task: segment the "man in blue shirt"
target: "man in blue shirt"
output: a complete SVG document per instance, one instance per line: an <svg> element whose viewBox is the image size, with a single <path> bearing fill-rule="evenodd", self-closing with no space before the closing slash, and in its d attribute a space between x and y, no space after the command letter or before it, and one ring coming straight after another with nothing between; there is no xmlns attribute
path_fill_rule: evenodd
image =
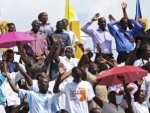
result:
<svg viewBox="0 0 150 113"><path fill-rule="evenodd" d="M61 46L61 40L65 41L64 42L64 44L61 50L60 55L61 56L64 52L64 48L68 46L71 46L71 42L70 37L68 34L63 32L63 22L62 21L58 21L56 24L56 30L53 32L48 34L47 37L48 47L50 48L53 43L53 37L56 37L56 35L59 35L60 39L56 44L56 48L59 48L57 47ZM58 74L58 67L57 62L56 64L54 60L52 60L50 64L50 73L49 73L51 80L55 80Z"/></svg>
<svg viewBox="0 0 150 113"><path fill-rule="evenodd" d="M121 22L115 21L111 22L107 24L108 26L108 28L110 32L115 39L116 43L116 49L118 53L117 62L120 63L121 63L127 60L130 55L134 49L134 41L135 43L134 39L141 30L142 26L137 22L135 20L128 20L128 19L124 17L119 21ZM128 22L129 21L133 24L134 24L135 28L130 30L127 30ZM121 28L115 29L114 25L118 25L119 23L120 27Z"/></svg>
<svg viewBox="0 0 150 113"><path fill-rule="evenodd" d="M22 99L23 99L23 98L27 93L27 103L29 106L29 112L32 113L53 113L52 109L53 99L53 93L52 95L49 91L48 93L49 83L48 77L39 77L38 82L39 92L29 91L21 89L18 89L12 81L9 74L3 73L4 76L7 77L7 80L9 83L14 92L18 93L18 97ZM42 73L40 74L44 74L46 73Z"/></svg>

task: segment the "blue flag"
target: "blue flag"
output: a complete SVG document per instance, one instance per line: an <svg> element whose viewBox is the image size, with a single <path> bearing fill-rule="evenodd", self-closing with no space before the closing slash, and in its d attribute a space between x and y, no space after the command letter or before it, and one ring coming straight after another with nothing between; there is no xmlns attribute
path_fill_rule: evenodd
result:
<svg viewBox="0 0 150 113"><path fill-rule="evenodd" d="M137 21L142 18L141 10L140 5L140 0L137 0L136 5L136 11L135 20L137 20Z"/></svg>

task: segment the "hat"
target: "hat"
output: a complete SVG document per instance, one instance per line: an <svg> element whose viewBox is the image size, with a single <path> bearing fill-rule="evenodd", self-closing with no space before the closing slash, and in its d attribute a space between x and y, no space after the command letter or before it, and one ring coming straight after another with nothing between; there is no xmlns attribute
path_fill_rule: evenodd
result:
<svg viewBox="0 0 150 113"><path fill-rule="evenodd" d="M73 54L75 52L75 48L72 46L67 46L67 47L66 46L64 50L65 52L67 48L70 48L73 50Z"/></svg>

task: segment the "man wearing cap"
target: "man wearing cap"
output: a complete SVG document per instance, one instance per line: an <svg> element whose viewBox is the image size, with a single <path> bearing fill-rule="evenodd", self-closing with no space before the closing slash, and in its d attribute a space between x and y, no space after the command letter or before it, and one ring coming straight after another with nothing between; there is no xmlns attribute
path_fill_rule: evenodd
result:
<svg viewBox="0 0 150 113"><path fill-rule="evenodd" d="M60 51L62 46L60 46L56 51L54 55L54 58L57 64L61 64L60 63L64 64L64 68L66 69L66 72L70 71L72 68L77 66L79 61L79 59L78 58L74 58L72 57L75 51L75 48L71 46L67 46L64 50L65 55L63 56L59 56ZM70 77L67 77L69 78L65 80L69 81L73 79L72 78L71 75Z"/></svg>
<svg viewBox="0 0 150 113"><path fill-rule="evenodd" d="M66 72L70 71L70 69L71 71L73 67L77 67L79 60L80 59L74 58L72 57L75 50L72 46L67 46L64 50L65 55L63 56L59 56L61 49L63 46L63 44L60 45L62 46L59 46L54 55L55 62L59 65L59 64L63 64ZM64 94L60 94L59 98L58 96L59 101L58 105L60 106L60 109L65 109L65 96ZM73 80L73 78L74 77L70 76L68 78L64 80L61 84L61 87L64 87L66 83Z"/></svg>

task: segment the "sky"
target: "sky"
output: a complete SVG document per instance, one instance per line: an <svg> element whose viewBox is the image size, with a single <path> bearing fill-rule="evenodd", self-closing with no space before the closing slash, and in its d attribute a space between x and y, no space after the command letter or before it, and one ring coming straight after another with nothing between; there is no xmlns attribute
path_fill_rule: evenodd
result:
<svg viewBox="0 0 150 113"><path fill-rule="evenodd" d="M31 22L36 19L37 19L38 14L41 12L47 12L49 17L49 20L55 28L56 21L60 20L64 18L65 6L65 0L0 0L0 11L1 19L4 20L15 23L18 32L19 31L27 31L31 29ZM122 2L126 2L128 4L127 9L128 17L132 19L135 19L136 0L70 0L70 4L74 10L80 22L81 27L82 26L88 21L92 18L95 13L100 13L100 16L105 17L107 21L108 22L109 22L108 17L109 14L111 14L118 20L123 16L122 12L121 5ZM150 1L148 0L140 0L141 6L142 18L147 18L150 23L150 13L149 15L150 7ZM93 28L97 28L97 22L96 22L90 27ZM90 45L88 43L90 39L89 39L86 45ZM115 48L115 46L113 43L113 48Z"/></svg>

